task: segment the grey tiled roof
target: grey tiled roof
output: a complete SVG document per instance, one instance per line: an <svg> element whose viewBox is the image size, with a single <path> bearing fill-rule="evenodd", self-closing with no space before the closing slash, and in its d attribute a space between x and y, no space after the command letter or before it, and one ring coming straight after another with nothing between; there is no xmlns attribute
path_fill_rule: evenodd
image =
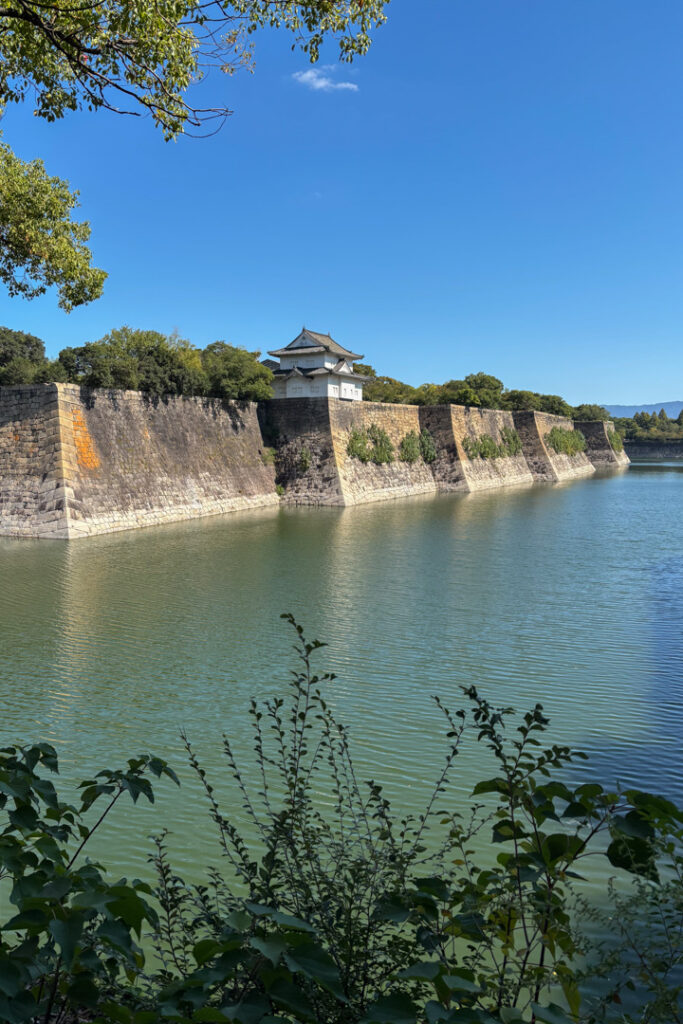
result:
<svg viewBox="0 0 683 1024"><path fill-rule="evenodd" d="M323 334L304 328L302 332L285 348L277 350L269 351L269 355L274 356L291 355L293 351L299 354L310 354L328 351L333 355L351 360L359 360L365 357L361 354L354 353L335 342L329 334ZM293 348L295 342L300 338L303 333L314 343L309 347L298 346Z"/></svg>

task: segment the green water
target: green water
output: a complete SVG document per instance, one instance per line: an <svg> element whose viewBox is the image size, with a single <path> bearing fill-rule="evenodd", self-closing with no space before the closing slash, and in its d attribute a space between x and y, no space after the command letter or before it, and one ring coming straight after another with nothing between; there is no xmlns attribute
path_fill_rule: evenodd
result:
<svg viewBox="0 0 683 1024"><path fill-rule="evenodd" d="M58 746L67 782L146 749L169 759L184 778L182 794L164 785L155 809L118 809L102 848L122 871L144 871L149 833L168 825L177 862L191 874L214 850L211 828L196 787L189 778L178 733L184 728L211 772L223 799L240 816L218 748L222 731L231 735L250 775L252 763L245 713L249 698L279 694L292 662L290 632L278 616L291 610L312 636L328 641L317 662L339 676L328 694L336 714L349 725L360 775L382 780L399 809L417 809L438 771L445 747L443 722L429 695L439 693L453 708L461 702L460 685L474 683L493 701L522 708L540 699L553 720L553 738L591 752L587 771L607 781L635 782L683 800L680 742L683 732L683 532L680 527L683 467L646 465L618 475L555 486L468 496L430 497L342 509L297 509L245 513L70 543L0 541L0 650L5 675L0 694L0 742L47 740ZM458 761L452 800L464 799L482 770L482 752L469 747Z"/></svg>

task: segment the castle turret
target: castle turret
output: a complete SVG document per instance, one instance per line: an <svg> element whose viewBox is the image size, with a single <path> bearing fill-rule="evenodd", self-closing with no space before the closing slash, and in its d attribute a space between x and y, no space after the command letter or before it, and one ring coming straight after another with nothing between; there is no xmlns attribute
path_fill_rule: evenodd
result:
<svg viewBox="0 0 683 1024"><path fill-rule="evenodd" d="M273 384L274 398L307 397L327 397L353 401L362 400L362 387L367 378L353 371L353 362L365 358L360 354L354 353L335 342L330 335L311 331L304 327L299 335L285 348L271 351L267 354L280 359L276 369L269 359L266 363L273 368L274 379Z"/></svg>

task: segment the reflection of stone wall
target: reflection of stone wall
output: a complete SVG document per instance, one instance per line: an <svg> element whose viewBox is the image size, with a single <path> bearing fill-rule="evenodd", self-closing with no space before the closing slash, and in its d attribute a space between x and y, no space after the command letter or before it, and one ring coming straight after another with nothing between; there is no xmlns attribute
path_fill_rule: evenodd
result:
<svg viewBox="0 0 683 1024"><path fill-rule="evenodd" d="M585 452L580 452L573 456L557 453L545 442L545 438L552 428L556 426L568 430L574 429L573 421L568 418L534 411L513 412L514 423L523 445L523 452L534 478L540 481L555 482L573 479L589 475L595 472L595 468L589 460Z"/></svg>
<svg viewBox="0 0 683 1024"><path fill-rule="evenodd" d="M575 428L581 431L586 439L587 445L586 453L590 462L597 468L611 468L628 465L629 459L624 450L618 452L613 450L608 437L614 433L614 424L610 421L575 421Z"/></svg>
<svg viewBox="0 0 683 1024"><path fill-rule="evenodd" d="M28 488L38 493L33 513L28 509L18 530L17 497L0 506L0 533L78 537L276 503L273 469L261 459L263 447L254 405L196 398L168 398L156 402L137 392L90 390L62 384L22 390L20 421L26 426L20 437L27 438L32 429L36 440L30 462ZM10 437L17 414L11 393L20 389L1 389L0 394L0 422L7 420ZM1 490L4 495L7 480L14 480L26 470L6 452L0 466ZM62 516L57 521L46 517L51 508L42 509L45 488L52 478L56 505ZM35 478L46 473L43 483Z"/></svg>

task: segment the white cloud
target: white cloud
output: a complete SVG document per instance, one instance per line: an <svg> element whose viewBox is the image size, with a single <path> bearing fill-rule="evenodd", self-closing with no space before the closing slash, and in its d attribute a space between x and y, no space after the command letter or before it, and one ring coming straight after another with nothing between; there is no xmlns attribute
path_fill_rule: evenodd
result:
<svg viewBox="0 0 683 1024"><path fill-rule="evenodd" d="M314 68L303 71L295 72L292 76L294 80L307 87L315 91L332 91L339 90L358 91L358 87L355 83L348 81L334 81L330 75L322 72L327 71L334 72L334 65L321 68Z"/></svg>

